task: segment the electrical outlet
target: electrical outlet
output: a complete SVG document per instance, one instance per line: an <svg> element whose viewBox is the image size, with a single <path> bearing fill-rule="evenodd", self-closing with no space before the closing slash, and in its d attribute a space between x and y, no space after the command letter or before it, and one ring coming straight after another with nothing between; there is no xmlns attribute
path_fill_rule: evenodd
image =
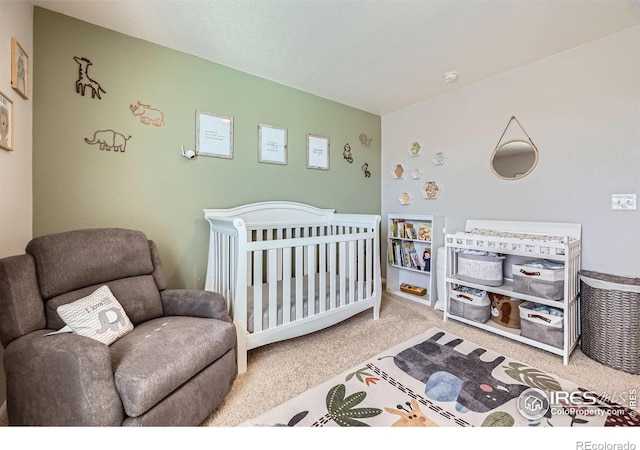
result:
<svg viewBox="0 0 640 450"><path fill-rule="evenodd" d="M636 194L612 194L611 198L612 202L611 206L612 210L636 210L637 208Z"/></svg>

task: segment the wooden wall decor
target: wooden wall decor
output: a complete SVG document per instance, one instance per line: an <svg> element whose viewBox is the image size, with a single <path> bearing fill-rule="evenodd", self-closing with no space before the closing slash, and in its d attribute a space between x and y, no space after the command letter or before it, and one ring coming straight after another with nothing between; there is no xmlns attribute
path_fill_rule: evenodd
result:
<svg viewBox="0 0 640 450"><path fill-rule="evenodd" d="M413 142L409 150L409 153L411 157L419 156L422 148L419 142Z"/></svg>
<svg viewBox="0 0 640 450"><path fill-rule="evenodd" d="M353 158L351 152L351 148L349 144L347 142L343 148L343 156L345 160L347 160L348 163L353 163Z"/></svg>
<svg viewBox="0 0 640 450"><path fill-rule="evenodd" d="M366 161L361 167L364 173L365 178L369 178L371 177L371 173L368 169L368 164Z"/></svg>
<svg viewBox="0 0 640 450"><path fill-rule="evenodd" d="M90 89L91 97L101 99L101 93L107 93L98 82L89 77L88 72L88 67L92 65L92 62L88 59L84 57L76 57L73 58L78 64L78 79L76 82L76 92L84 96L86 91L87 87Z"/></svg>
<svg viewBox="0 0 640 450"><path fill-rule="evenodd" d="M368 136L364 133L361 133L359 137L362 146L369 148L371 143L372 139L367 137Z"/></svg>
<svg viewBox="0 0 640 450"><path fill-rule="evenodd" d="M17 92L25 99L29 99L29 76L30 70L29 57L17 40L18 39L12 38L12 45L11 52L12 56L11 61L11 84L13 89Z"/></svg>
<svg viewBox="0 0 640 450"><path fill-rule="evenodd" d="M133 115L139 117L141 122L146 125L150 124L159 127L165 124L165 118L164 114L160 109L154 108L149 104L145 104L138 101L135 105L130 105L130 110L132 111Z"/></svg>
<svg viewBox="0 0 640 450"><path fill-rule="evenodd" d="M127 142L132 136L125 137L124 135L113 130L107 129L109 130L97 130L93 135L93 139L84 138L85 142L92 145L98 144L100 150L104 150L118 152L125 152Z"/></svg>

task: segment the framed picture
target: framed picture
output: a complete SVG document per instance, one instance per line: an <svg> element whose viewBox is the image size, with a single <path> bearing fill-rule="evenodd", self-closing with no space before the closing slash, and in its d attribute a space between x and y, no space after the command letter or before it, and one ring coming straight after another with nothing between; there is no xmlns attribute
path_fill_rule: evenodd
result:
<svg viewBox="0 0 640 450"><path fill-rule="evenodd" d="M13 103L4 93L0 92L0 147L10 151L13 151Z"/></svg>
<svg viewBox="0 0 640 450"><path fill-rule="evenodd" d="M23 49L15 38L12 38L12 48L11 52L12 56L11 63L11 84L14 90L16 90L23 98L28 99L29 93L28 85L29 75L29 58L27 54Z"/></svg>
<svg viewBox="0 0 640 450"><path fill-rule="evenodd" d="M259 124L258 128L259 132L258 159L259 163L287 164L288 151L287 148L287 128L284 128L266 124Z"/></svg>
<svg viewBox="0 0 640 450"><path fill-rule="evenodd" d="M210 156L231 159L233 158L234 143L233 126L233 117L197 110L196 115L196 154L206 156Z"/></svg>
<svg viewBox="0 0 640 450"><path fill-rule="evenodd" d="M313 134L307 134L307 168L316 169L329 170L329 138Z"/></svg>

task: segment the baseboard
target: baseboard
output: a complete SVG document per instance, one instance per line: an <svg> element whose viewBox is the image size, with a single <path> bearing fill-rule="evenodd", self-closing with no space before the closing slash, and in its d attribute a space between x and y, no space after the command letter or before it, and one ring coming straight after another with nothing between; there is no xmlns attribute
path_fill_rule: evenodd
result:
<svg viewBox="0 0 640 450"><path fill-rule="evenodd" d="M6 404L6 399L0 407L0 426L4 426L8 425L8 420Z"/></svg>

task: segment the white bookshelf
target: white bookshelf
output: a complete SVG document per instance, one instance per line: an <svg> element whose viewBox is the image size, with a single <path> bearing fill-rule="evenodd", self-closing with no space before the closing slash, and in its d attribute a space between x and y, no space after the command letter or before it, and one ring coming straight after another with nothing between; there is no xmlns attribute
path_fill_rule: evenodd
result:
<svg viewBox="0 0 640 450"><path fill-rule="evenodd" d="M436 271L437 267L437 249L443 245L443 233L444 221L442 216L434 215L421 215L389 214L387 220L387 253L386 292L430 306L434 306L437 299ZM402 283L426 289L426 294L422 296L405 292L401 290ZM413 247L418 258L417 264L407 259L407 247ZM428 237L418 235L421 228L429 227L430 232ZM429 267L425 268L423 257L426 251L430 253ZM415 230L415 235L406 234L407 224ZM401 232L402 228L406 232Z"/></svg>

